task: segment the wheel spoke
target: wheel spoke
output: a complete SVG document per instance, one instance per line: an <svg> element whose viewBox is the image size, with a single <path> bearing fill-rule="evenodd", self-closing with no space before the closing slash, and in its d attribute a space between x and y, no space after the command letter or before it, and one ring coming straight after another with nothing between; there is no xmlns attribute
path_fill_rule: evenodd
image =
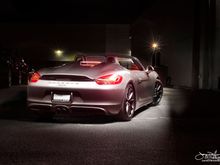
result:
<svg viewBox="0 0 220 165"><path fill-rule="evenodd" d="M127 103L126 101L126 111L128 114L129 110L129 106L130 106L128 101Z"/></svg>
<svg viewBox="0 0 220 165"><path fill-rule="evenodd" d="M158 84L157 90L158 92L161 88L161 85Z"/></svg>
<svg viewBox="0 0 220 165"><path fill-rule="evenodd" d="M131 104L131 108L134 109L135 105L133 104L135 103Z"/></svg>
<svg viewBox="0 0 220 165"><path fill-rule="evenodd" d="M162 85L158 82L156 82L154 92L154 97L153 95L155 102L156 103L157 103L161 100L163 91Z"/></svg>
<svg viewBox="0 0 220 165"><path fill-rule="evenodd" d="M131 91L128 97L128 100L131 100L132 99L134 94L133 91Z"/></svg>
<svg viewBox="0 0 220 165"><path fill-rule="evenodd" d="M136 100L133 98L128 101L131 103L132 103Z"/></svg>

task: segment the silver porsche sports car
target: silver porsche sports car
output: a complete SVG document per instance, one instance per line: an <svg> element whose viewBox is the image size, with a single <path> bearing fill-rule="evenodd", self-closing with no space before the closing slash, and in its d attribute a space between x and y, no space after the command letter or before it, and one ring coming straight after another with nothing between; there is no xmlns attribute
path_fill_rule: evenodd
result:
<svg viewBox="0 0 220 165"><path fill-rule="evenodd" d="M145 69L141 63L137 58L129 56L78 56L75 61L61 66L42 69L37 72L33 73L29 81L28 90L28 109L37 112L42 115L52 115L56 113L63 112L80 114L89 113L93 114L116 115L122 120L131 120L135 111L141 107L149 104L156 105L160 102L163 92L163 87L159 76L151 65Z"/></svg>

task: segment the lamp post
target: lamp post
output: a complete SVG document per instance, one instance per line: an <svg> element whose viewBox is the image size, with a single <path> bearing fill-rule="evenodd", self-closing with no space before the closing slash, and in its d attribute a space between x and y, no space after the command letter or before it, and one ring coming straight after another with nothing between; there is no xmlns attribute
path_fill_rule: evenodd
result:
<svg viewBox="0 0 220 165"><path fill-rule="evenodd" d="M153 65L157 66L157 59L156 55L157 57L157 52L159 48L159 44L156 42L152 43L152 47L151 45L153 51L152 64Z"/></svg>

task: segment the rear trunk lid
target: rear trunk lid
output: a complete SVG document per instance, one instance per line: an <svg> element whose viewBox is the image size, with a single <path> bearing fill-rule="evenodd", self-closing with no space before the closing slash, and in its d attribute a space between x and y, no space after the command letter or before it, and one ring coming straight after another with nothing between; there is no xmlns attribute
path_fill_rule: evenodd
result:
<svg viewBox="0 0 220 165"><path fill-rule="evenodd" d="M81 65L76 63L72 63L72 64L63 65L58 67L50 68L43 69L39 71L42 77L40 78L46 80L50 80L69 81L91 81L97 78L102 75L110 72L114 72L123 68L117 64L111 63L102 63L92 67L85 66L81 66Z"/></svg>

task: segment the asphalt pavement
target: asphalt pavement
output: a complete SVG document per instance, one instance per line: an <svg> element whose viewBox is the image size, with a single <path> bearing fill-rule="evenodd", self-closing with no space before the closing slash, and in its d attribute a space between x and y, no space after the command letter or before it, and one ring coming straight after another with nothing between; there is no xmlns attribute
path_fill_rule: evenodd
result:
<svg viewBox="0 0 220 165"><path fill-rule="evenodd" d="M53 164L92 165L149 165L206 164L212 164L215 162L202 162L202 159L196 161L198 153L204 153L211 152L220 153L220 134L219 130L220 126L219 115L217 106L220 93L211 91L195 91L165 88L162 102L158 106L141 108L135 115L131 122L121 122L112 118L104 117L83 117L79 118L75 117L61 116L57 115L52 121L40 121L25 111L26 86L0 90L0 128L1 132L0 139L0 164L42 165ZM214 164L220 164L217 160Z"/></svg>

